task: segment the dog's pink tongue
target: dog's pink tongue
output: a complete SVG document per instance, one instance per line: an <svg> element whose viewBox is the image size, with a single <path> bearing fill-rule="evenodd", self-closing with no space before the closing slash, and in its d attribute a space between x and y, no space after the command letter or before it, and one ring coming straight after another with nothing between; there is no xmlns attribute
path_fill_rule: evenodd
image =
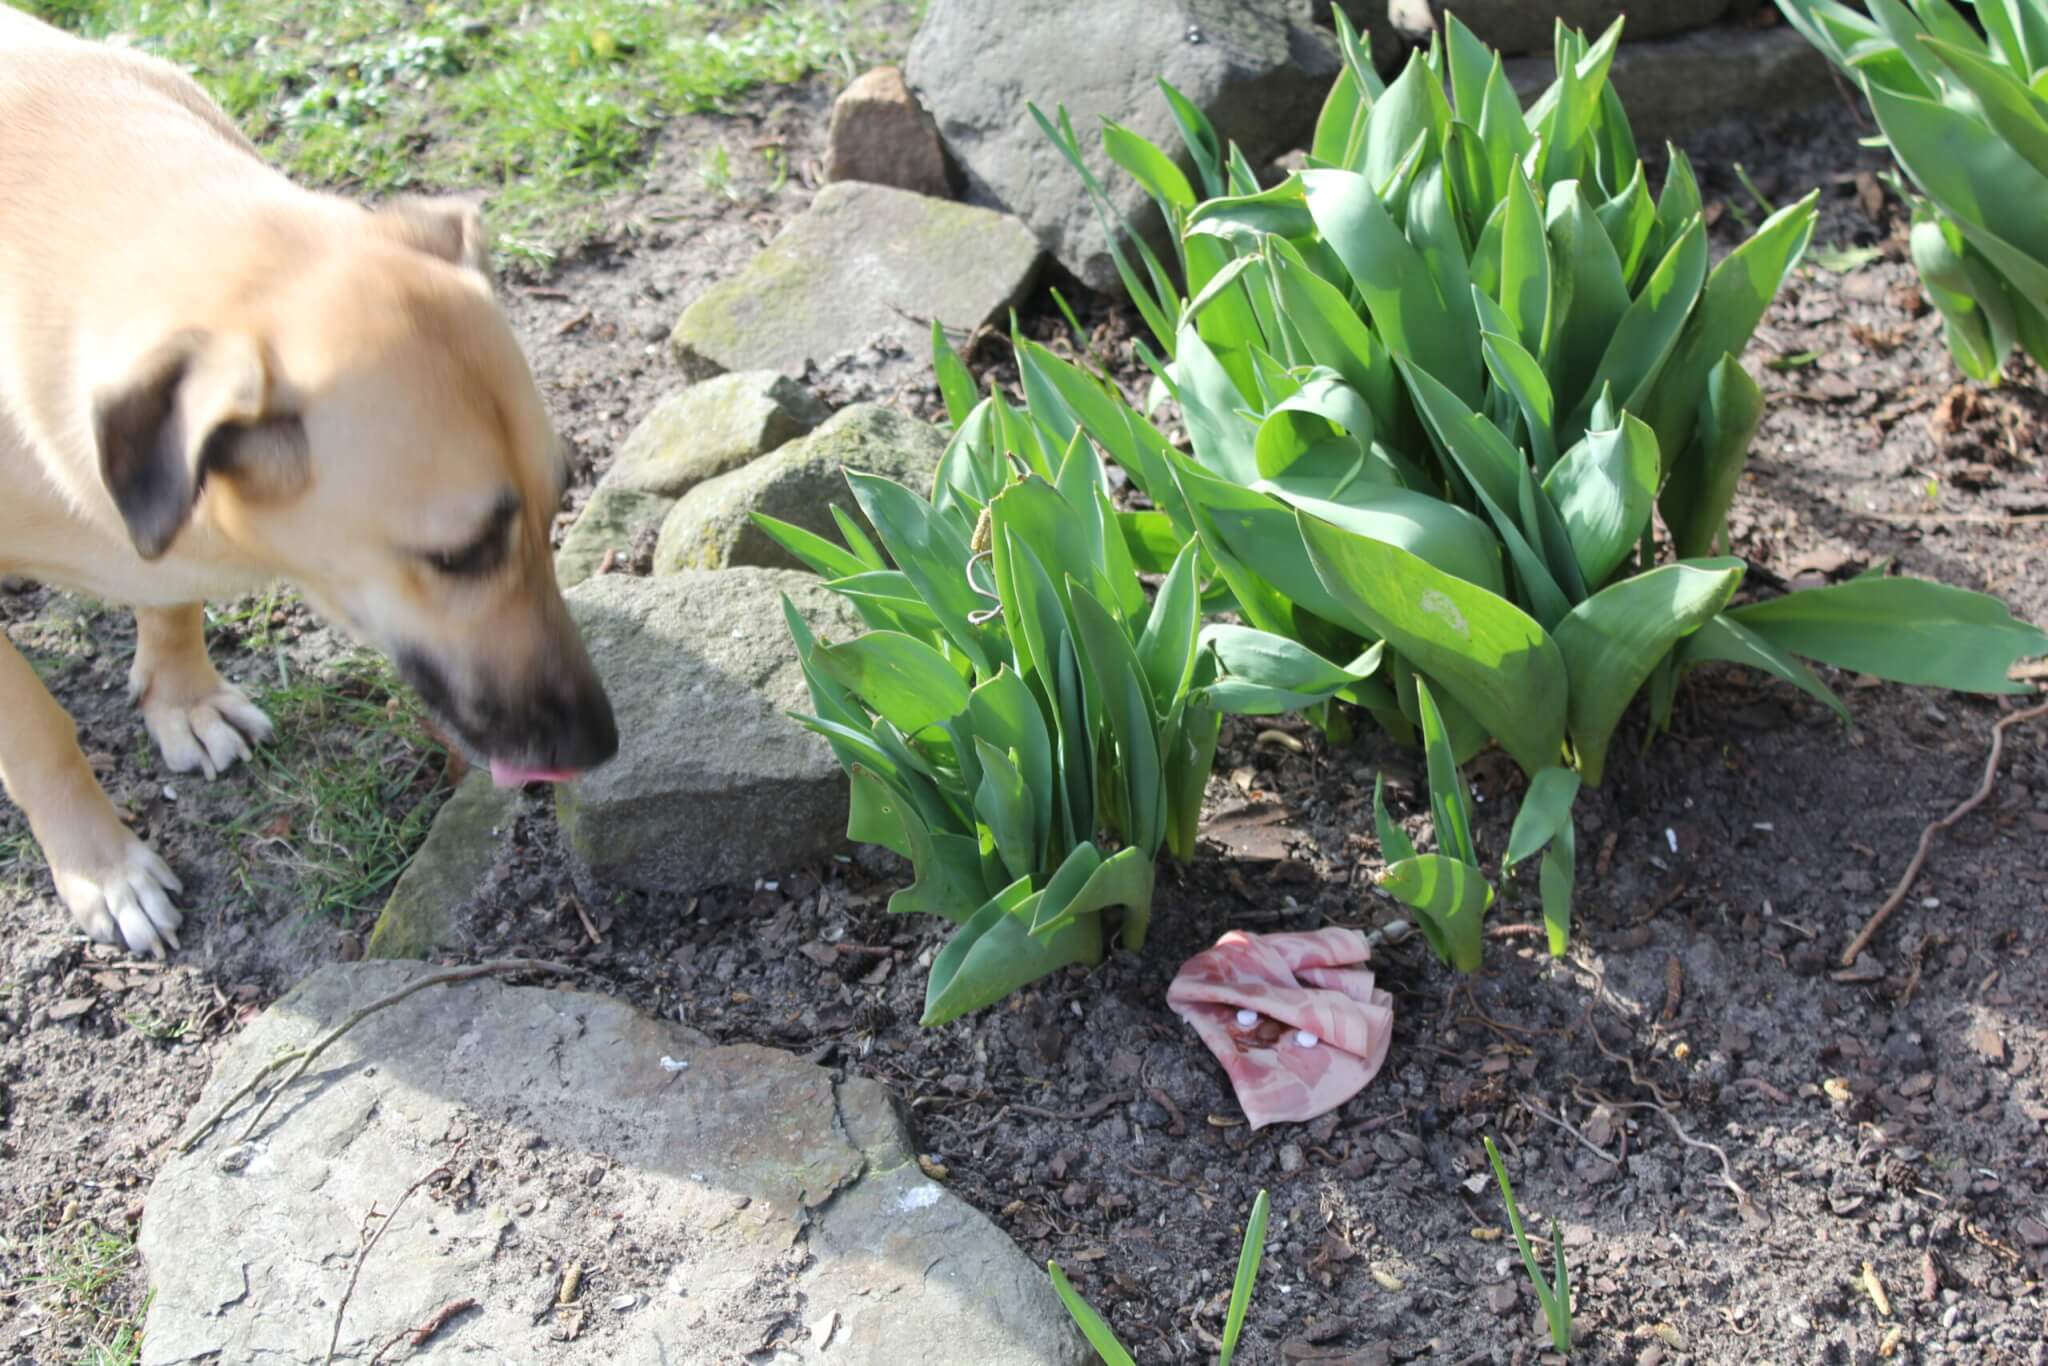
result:
<svg viewBox="0 0 2048 1366"><path fill-rule="evenodd" d="M537 782L557 783L570 781L578 776L575 771L524 767L501 760L493 759L490 765L490 771L495 785L499 787L515 787Z"/></svg>

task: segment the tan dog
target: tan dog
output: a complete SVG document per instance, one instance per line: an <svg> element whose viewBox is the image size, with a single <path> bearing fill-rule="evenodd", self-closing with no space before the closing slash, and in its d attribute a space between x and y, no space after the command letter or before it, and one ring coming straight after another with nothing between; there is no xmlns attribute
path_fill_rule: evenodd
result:
<svg viewBox="0 0 2048 1366"><path fill-rule="evenodd" d="M548 533L566 471L518 342L494 302L475 211L451 200L410 200L378 212L298 188L264 162L214 103L169 64L76 39L0 4L0 569L135 607L138 636L129 687L170 769L219 773L270 733L269 719L211 666L202 641L202 600L289 580L323 613L390 655L430 708L505 781L561 777L608 760L618 747L613 714L555 584ZM27 816L64 900L92 938L158 954L176 943L178 878L121 821L78 748L75 726L12 646L0 638L0 779Z"/></svg>

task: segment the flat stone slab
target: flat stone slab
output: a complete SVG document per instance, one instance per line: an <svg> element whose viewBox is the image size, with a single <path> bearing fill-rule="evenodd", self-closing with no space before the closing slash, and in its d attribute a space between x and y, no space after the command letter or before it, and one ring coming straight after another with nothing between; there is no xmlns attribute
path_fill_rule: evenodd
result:
<svg viewBox="0 0 2048 1366"><path fill-rule="evenodd" d="M873 531L844 477L847 469L888 477L928 498L947 440L935 427L880 405L860 402L842 409L811 433L730 472L696 485L680 498L662 521L652 567L657 575L692 569L722 569L735 566L800 567L800 562L752 521L750 513L763 513L843 545L832 514L834 505L846 511L872 537Z"/></svg>
<svg viewBox="0 0 2048 1366"><path fill-rule="evenodd" d="M685 375L695 380L726 371L769 369L792 375L883 339L921 357L928 355L933 318L957 335L997 320L1028 291L1040 267L1041 251L1029 228L1008 215L874 184L846 181L823 186L805 213L796 218L743 270L707 290L685 309L671 336L672 353Z"/></svg>
<svg viewBox="0 0 2048 1366"><path fill-rule="evenodd" d="M598 882L683 893L785 873L843 846L847 816L847 780L824 740L800 728L787 714L812 708L779 601L786 593L819 636L842 641L864 632L857 612L805 571L738 568L652 577L600 576L569 591L566 599L615 708L622 743L615 759L557 790L557 813L572 854Z"/></svg>
<svg viewBox="0 0 2048 1366"><path fill-rule="evenodd" d="M884 1366L939 1360L1005 1366L1076 1366L1091 1358L1038 1268L985 1217L920 1171L887 1088L753 1045L724 1046L602 996L483 980L425 988L346 1033L276 1105L250 1143L236 1143L248 1104L193 1152L167 1161L146 1198L139 1244L152 1295L140 1357L145 1364L319 1362L341 1317L336 1361L359 1363L455 1302L474 1301L402 1360L544 1363L755 1363ZM242 1031L220 1060L195 1113L210 1114L280 1050L302 1046L363 1006L433 971L421 965L368 962L325 966Z"/></svg>

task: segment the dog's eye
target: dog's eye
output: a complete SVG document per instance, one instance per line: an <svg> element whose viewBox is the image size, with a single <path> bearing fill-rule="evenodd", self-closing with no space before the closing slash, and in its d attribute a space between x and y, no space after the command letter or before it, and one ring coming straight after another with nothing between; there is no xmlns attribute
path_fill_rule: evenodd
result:
<svg viewBox="0 0 2048 1366"><path fill-rule="evenodd" d="M468 544L452 550L423 552L421 558L436 571L449 577L468 578L480 577L496 570L504 560L511 526L519 511L517 496L506 494L495 506L481 532Z"/></svg>
<svg viewBox="0 0 2048 1366"><path fill-rule="evenodd" d="M453 577L479 577L495 569L502 559L504 538L501 529L494 527L490 533L469 545L456 550L427 552L423 557L431 567L442 574Z"/></svg>

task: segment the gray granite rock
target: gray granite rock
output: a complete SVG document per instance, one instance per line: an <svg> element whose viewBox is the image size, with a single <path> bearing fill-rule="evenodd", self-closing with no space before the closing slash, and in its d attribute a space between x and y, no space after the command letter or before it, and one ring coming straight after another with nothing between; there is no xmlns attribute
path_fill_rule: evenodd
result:
<svg viewBox="0 0 2048 1366"><path fill-rule="evenodd" d="M674 496L642 492L601 482L593 491L555 553L556 580L564 590L596 575L610 555L616 561L630 560L644 539L657 538L661 525L677 501Z"/></svg>
<svg viewBox="0 0 2048 1366"><path fill-rule="evenodd" d="M722 374L685 388L663 399L630 433L605 475L604 485L677 499L701 482L731 471L810 431L829 417L829 411L803 386L771 369Z"/></svg>
<svg viewBox="0 0 2048 1366"><path fill-rule="evenodd" d="M697 485L675 504L662 525L653 565L656 575L688 569L722 569L734 566L798 567L800 563L754 523L748 514L758 512L840 541L830 509L838 505L867 527L843 475L848 468L885 476L928 496L947 439L933 426L876 404L855 404L843 409L809 435L731 472Z"/></svg>
<svg viewBox="0 0 2048 1366"><path fill-rule="evenodd" d="M167 1160L145 1200L139 1245L151 1293L140 1358L149 1365L319 1362L340 1318L336 1360L358 1362L454 1302L474 1301L406 1359L610 1366L738 1361L889 1366L936 1360L1006 1366L1078 1366L1090 1357L1038 1268L985 1217L920 1172L887 1089L754 1045L726 1046L598 995L483 980L426 988L362 1020L274 1108L250 1142L235 1142L249 1105L192 1153ZM304 1045L363 1006L429 974L421 965L361 962L323 967L239 1033L218 1063L195 1112L210 1114L281 1050ZM569 1267L578 1287L562 1304Z"/></svg>
<svg viewBox="0 0 2048 1366"><path fill-rule="evenodd" d="M851 607L807 572L743 568L652 577L602 576L571 589L566 599L614 705L622 741L616 758L556 792L559 819L575 858L597 880L677 893L779 875L842 846L847 818L847 781L827 745L789 719L789 711L809 711L810 701L780 607L786 593L819 635L845 641L864 630Z"/></svg>
<svg viewBox="0 0 2048 1366"><path fill-rule="evenodd" d="M1064 104L1083 142L1085 159L1126 217L1157 246L1163 246L1163 223L1147 194L1100 151L1100 119L1106 115L1188 164L1171 112L1154 78L1163 78L1206 113L1225 142L1235 140L1254 165L1306 140L1339 66L1333 41L1307 21L1307 7L1282 0L1110 0L1082 5L1063 0L932 0L910 50L908 83L934 117L965 182L966 199L1020 215L1062 264L1094 289L1121 290L1098 219L1074 170L1029 114L1027 102L1051 117Z"/></svg>
<svg viewBox="0 0 2048 1366"><path fill-rule="evenodd" d="M1608 79L1620 98L1640 148L1647 153L1669 140L1684 148L1688 133L1713 123L1753 118L1758 110L1785 112L1839 97L1826 59L1789 27L1752 28L1718 25L1653 42L1623 42L1616 53ZM1554 61L1546 55L1507 61L1506 73L1525 102L1536 97L1555 79Z"/></svg>
<svg viewBox="0 0 2048 1366"><path fill-rule="evenodd" d="M1024 223L1003 214L879 185L846 180L821 188L813 202L743 269L707 290L686 308L671 335L672 354L685 375L696 380L725 371L766 368L795 376L881 342L927 357L933 318L958 336L1000 318L1031 288L1041 261L1040 247Z"/></svg>
<svg viewBox="0 0 2048 1366"><path fill-rule="evenodd" d="M1623 43L1662 38L1710 25L1722 19L1730 8L1730 0L1658 0L1652 4L1628 3L1624 0L1429 0L1424 4L1408 0L1400 21L1405 28L1441 27L1443 12L1453 13L1485 43L1506 56L1551 53L1557 21L1596 39L1616 18L1625 16Z"/></svg>

